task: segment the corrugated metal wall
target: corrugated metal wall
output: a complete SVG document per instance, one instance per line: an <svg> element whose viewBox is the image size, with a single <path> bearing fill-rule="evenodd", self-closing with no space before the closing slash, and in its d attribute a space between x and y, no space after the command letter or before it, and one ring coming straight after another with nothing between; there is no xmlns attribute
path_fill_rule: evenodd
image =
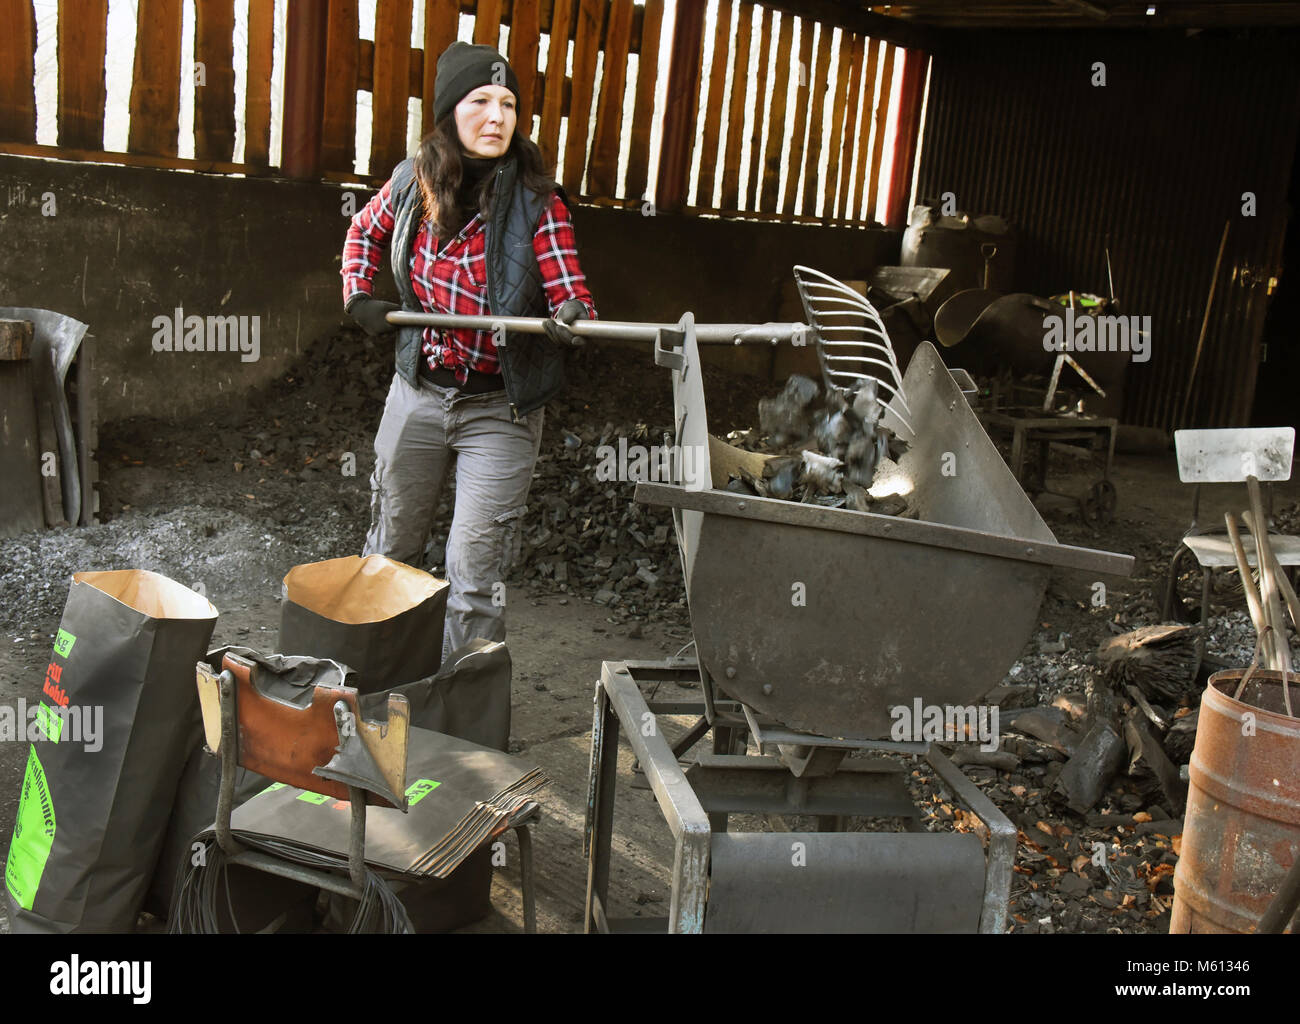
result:
<svg viewBox="0 0 1300 1024"><path fill-rule="evenodd" d="M1244 425L1249 419L1260 355L1259 340L1269 276L1279 274L1288 185L1300 110L1300 51L1294 33L963 33L934 60L919 176L920 197L954 193L959 210L1002 214L1018 227L1017 287L1043 296L1074 288L1107 294L1105 246L1108 235L1117 295L1126 313L1152 316L1152 359L1128 368L1124 397L1124 422L1161 427ZM1178 422L1224 223L1231 223L1187 422ZM1256 194L1256 217L1242 216L1243 192ZM1092 85L1096 61L1105 64L1106 86Z"/></svg>

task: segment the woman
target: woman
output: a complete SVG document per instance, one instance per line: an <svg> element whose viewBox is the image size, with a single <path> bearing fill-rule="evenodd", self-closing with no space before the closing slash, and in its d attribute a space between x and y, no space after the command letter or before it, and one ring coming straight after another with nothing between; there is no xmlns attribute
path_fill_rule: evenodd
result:
<svg viewBox="0 0 1300 1024"><path fill-rule="evenodd" d="M402 162L377 195L352 220L342 256L346 311L371 335L397 330L395 373L375 442L376 463L372 481L372 519L364 550L418 565L449 467L456 464L456 501L446 554L448 596L444 656L474 638L504 640L504 580L513 557L541 437L544 404L562 388L564 347L581 343L566 325L597 316L578 261L571 218L563 190L546 174L537 145L517 131L518 83L507 62L491 47L456 42L439 59L435 85L434 130L424 138L414 159ZM390 326L385 315L398 308L415 312L548 317L545 334ZM401 306L372 298L372 281L385 248L389 250Z"/></svg>

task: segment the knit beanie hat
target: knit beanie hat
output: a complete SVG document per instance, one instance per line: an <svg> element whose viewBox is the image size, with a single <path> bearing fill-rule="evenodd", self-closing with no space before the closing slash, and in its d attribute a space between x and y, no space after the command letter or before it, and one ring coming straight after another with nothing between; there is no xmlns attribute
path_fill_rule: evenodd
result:
<svg viewBox="0 0 1300 1024"><path fill-rule="evenodd" d="M517 77L503 56L490 46L470 44L458 41L450 45L438 59L433 112L435 122L440 121L472 90L485 85L498 85L509 89L519 102L519 87Z"/></svg>

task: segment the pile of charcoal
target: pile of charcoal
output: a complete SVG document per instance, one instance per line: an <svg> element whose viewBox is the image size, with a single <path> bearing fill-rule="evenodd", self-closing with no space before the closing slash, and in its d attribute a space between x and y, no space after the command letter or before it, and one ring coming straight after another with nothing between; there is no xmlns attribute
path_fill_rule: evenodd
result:
<svg viewBox="0 0 1300 1024"><path fill-rule="evenodd" d="M600 480L601 452L622 438L638 443L657 434L644 424L616 424L608 421L602 429L585 424L561 430L559 441L539 455L529 501L530 511L522 542L518 574L541 589L588 596L609 608L616 619L683 619L685 603L680 560L671 510L634 501L635 480Z"/></svg>
<svg viewBox="0 0 1300 1024"><path fill-rule="evenodd" d="M538 591L588 597L607 608L614 621L685 623L687 614L680 556L671 509L635 501L636 479L666 481L664 460L654 458L656 448L671 444L672 394L668 377L647 377L648 353L609 347L578 352L567 368L568 390L548 406L542 444L528 501L529 511L514 574ZM736 376L707 366L703 369L710 425L721 432L753 423L753 410L768 385L757 378ZM609 473L611 452L616 456L620 448L647 452L652 457L641 467L634 461ZM634 408L637 420L627 419Z"/></svg>
<svg viewBox="0 0 1300 1024"><path fill-rule="evenodd" d="M1007 679L983 698L998 709L999 749L990 753L972 743L958 743L945 752L1018 829L1008 928L1017 933L1084 932L1167 932L1173 897L1173 874L1181 844L1186 786L1171 763L1185 763L1194 733L1194 713L1174 712L1175 696L1183 701L1194 684L1181 683L1174 689L1174 666L1185 654L1186 633L1157 628L1124 638L1125 659L1108 643L1081 676L1084 690L1051 695L1017 664ZM931 831L974 832L987 839L987 825L965 808L925 766L912 772L909 787L925 815L922 823ZM1153 646L1162 664L1158 673L1137 653ZM1162 743L1153 727L1153 712L1172 726ZM1147 701L1147 693L1165 695L1165 705Z"/></svg>
<svg viewBox="0 0 1300 1024"><path fill-rule="evenodd" d="M876 381L868 379L852 394L836 388L824 389L808 377L792 374L779 396L759 400L759 434L745 430L728 434L728 440L744 449L769 455L760 468L741 465L729 475L728 491L867 512L916 518L916 512L896 485L901 475L896 463L908 446L881 421L884 410Z"/></svg>
<svg viewBox="0 0 1300 1024"><path fill-rule="evenodd" d="M1183 823L1159 806L1150 804L1131 780L1120 778L1108 789L1097 810L1081 815L1062 807L1052 792L1054 761L1026 759L1014 769L999 770L989 766L969 765L962 768L1018 829L1006 930L1018 934L1071 933L1167 933L1173 900L1173 875L1181 846ZM927 764L911 771L907 786L924 815L921 823L931 832L973 832L985 839L988 827L961 804Z"/></svg>

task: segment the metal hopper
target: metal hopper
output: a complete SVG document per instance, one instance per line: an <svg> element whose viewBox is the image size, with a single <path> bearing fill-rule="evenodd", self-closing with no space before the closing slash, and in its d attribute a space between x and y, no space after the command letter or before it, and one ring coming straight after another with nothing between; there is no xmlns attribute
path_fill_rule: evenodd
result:
<svg viewBox="0 0 1300 1024"><path fill-rule="evenodd" d="M882 739L890 736L890 708L900 705L971 705L1000 682L1031 634L1053 566L1127 576L1133 569L1133 557L1058 544L986 434L932 344L921 343L902 378L908 412L900 417L896 395L883 422L912 445L900 462L901 482L919 509L918 521L751 496L724 491L727 463L745 455L709 435L694 318L689 312L673 330L660 331L655 361L672 371L676 434L671 483L638 483L637 500L673 507L700 667L725 694L791 728L827 737Z"/></svg>

